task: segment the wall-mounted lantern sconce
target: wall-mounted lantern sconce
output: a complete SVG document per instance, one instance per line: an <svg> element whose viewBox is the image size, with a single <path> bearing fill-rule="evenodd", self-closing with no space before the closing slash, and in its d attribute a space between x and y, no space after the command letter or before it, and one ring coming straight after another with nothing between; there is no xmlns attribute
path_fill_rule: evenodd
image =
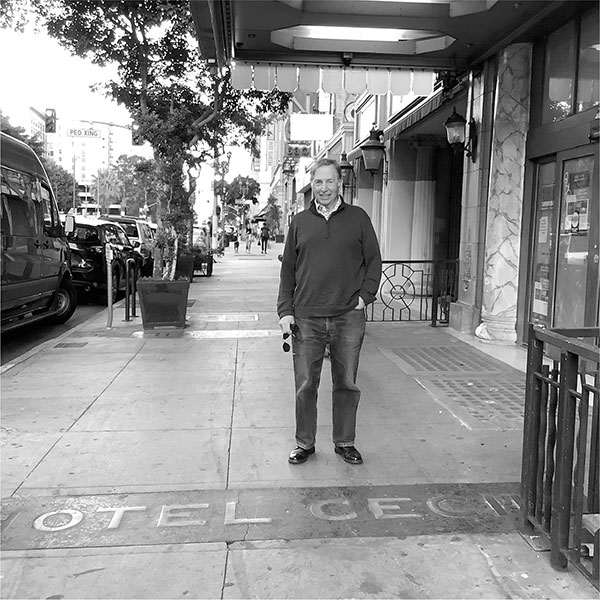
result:
<svg viewBox="0 0 600 600"><path fill-rule="evenodd" d="M347 187L350 183L353 172L353 167L351 163L347 159L347 154L344 152L341 153L339 164L342 174L342 181L343 187Z"/></svg>
<svg viewBox="0 0 600 600"><path fill-rule="evenodd" d="M381 139L383 134L382 130L376 128L374 123L369 136L369 137L360 147L365 167L366 170L370 171L372 175L378 170L382 160L385 155L385 146Z"/></svg>
<svg viewBox="0 0 600 600"><path fill-rule="evenodd" d="M444 123L447 133L447 138L448 142L452 147L455 153L465 152L468 157L471 158L472 162L476 162L477 138L476 124L474 119L470 119L469 126L468 140L465 145L466 133L466 126L467 122L465 118L456 112L456 108L453 108L453 112Z"/></svg>

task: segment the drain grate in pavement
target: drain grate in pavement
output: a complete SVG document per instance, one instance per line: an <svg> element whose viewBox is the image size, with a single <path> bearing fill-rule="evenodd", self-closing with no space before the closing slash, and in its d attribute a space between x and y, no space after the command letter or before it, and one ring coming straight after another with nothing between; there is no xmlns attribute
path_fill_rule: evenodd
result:
<svg viewBox="0 0 600 600"><path fill-rule="evenodd" d="M86 343L88 342L62 342L55 345L54 348L79 348L83 347L88 344Z"/></svg>
<svg viewBox="0 0 600 600"><path fill-rule="evenodd" d="M258 314L254 313L223 313L221 314L196 314L195 317L203 321L212 322L243 322L258 321Z"/></svg>
<svg viewBox="0 0 600 600"><path fill-rule="evenodd" d="M163 338L184 338L184 332L179 330L151 330L142 332L143 337L150 338L148 337ZM134 335L138 333L139 332L134 332Z"/></svg>
<svg viewBox="0 0 600 600"><path fill-rule="evenodd" d="M461 378L448 380L433 378L422 382L426 387L430 385L442 392L444 396L478 422L496 427L513 427L522 425L524 410L525 380L519 381L495 380L488 378L478 380Z"/></svg>
<svg viewBox="0 0 600 600"><path fill-rule="evenodd" d="M498 371L506 367L497 360L488 357L479 352L471 350L468 346L457 345L453 346L432 348L412 347L394 348L393 352L411 368L417 371L451 372L460 371L474 372L487 371Z"/></svg>
<svg viewBox="0 0 600 600"><path fill-rule="evenodd" d="M196 301L195 299L191 300L187 300L187 307L190 307L194 305Z"/></svg>

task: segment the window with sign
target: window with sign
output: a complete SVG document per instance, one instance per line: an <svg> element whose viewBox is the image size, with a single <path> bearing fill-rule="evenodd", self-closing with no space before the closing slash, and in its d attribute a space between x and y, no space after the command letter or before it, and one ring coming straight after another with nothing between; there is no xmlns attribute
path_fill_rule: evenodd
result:
<svg viewBox="0 0 600 600"><path fill-rule="evenodd" d="M560 153L551 159L540 161L536 168L533 258L529 292L531 321L547 327L570 328L597 326L599 313L598 301L599 257L599 231L600 227L599 208L597 150L590 147L585 149L573 149Z"/></svg>
<svg viewBox="0 0 600 600"><path fill-rule="evenodd" d="M594 164L594 156L587 156L562 162L561 197L556 284L555 315L554 327L582 327L584 323L587 288L587 270L589 249L590 213L590 202L592 198L592 184Z"/></svg>

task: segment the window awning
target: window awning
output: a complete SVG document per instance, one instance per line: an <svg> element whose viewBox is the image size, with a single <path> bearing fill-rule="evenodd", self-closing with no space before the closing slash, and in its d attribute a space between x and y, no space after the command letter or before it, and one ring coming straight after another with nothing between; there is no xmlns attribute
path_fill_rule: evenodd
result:
<svg viewBox="0 0 600 600"><path fill-rule="evenodd" d="M332 94L344 91L354 94L359 94L366 91L375 95L391 93L397 95L406 95L412 92L418 96L427 96L433 92L435 73L431 71L405 69L369 68L320 67L312 65L286 64L268 64L236 62L231 67L231 81L234 88L240 90L252 88L265 91L276 88L282 91L291 92L299 90L307 93L321 91Z"/></svg>

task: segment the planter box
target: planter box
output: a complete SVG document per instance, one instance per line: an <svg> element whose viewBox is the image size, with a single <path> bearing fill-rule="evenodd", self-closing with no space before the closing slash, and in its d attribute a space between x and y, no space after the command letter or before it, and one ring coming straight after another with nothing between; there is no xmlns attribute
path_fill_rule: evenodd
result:
<svg viewBox="0 0 600 600"><path fill-rule="evenodd" d="M275 237L275 242L278 243L283 243L284 241L284 235L282 234L276 234Z"/></svg>
<svg viewBox="0 0 600 600"><path fill-rule="evenodd" d="M194 274L199 273L200 276L204 276L209 277L212 275L214 262L212 254L194 254L193 268Z"/></svg>
<svg viewBox="0 0 600 600"><path fill-rule="evenodd" d="M141 278L137 283L137 288L144 329L153 329L157 327L165 327L184 328L187 309L187 304L190 281L183 279L170 281Z"/></svg>

